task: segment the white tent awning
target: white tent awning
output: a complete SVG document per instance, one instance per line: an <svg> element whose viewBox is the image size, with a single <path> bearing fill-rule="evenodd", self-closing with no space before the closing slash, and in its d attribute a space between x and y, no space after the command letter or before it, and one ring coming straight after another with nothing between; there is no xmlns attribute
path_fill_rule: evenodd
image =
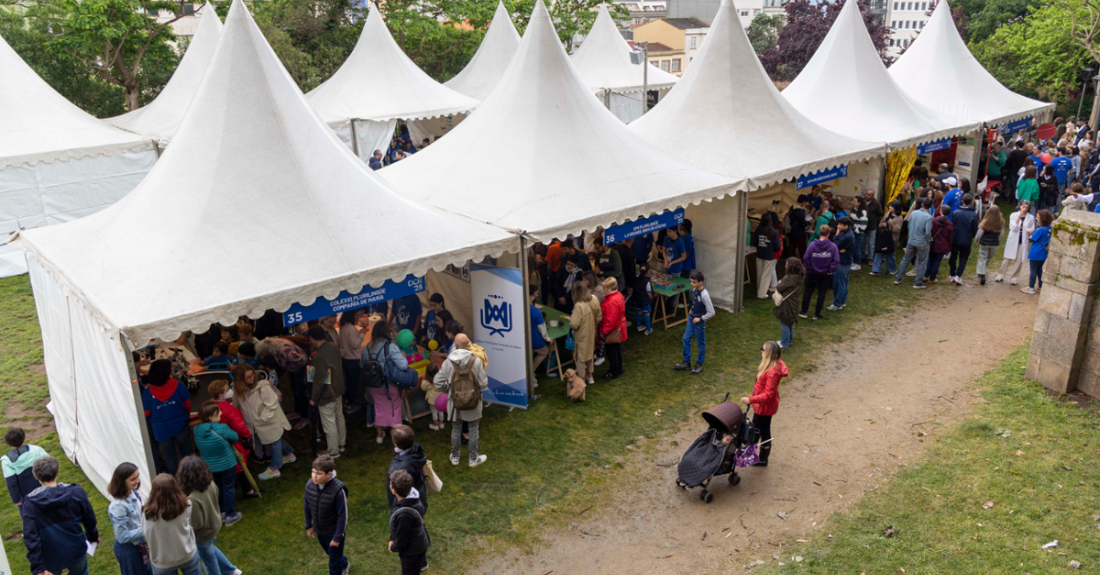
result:
<svg viewBox="0 0 1100 575"><path fill-rule="evenodd" d="M799 75L782 93L800 112L824 127L853 138L869 141L885 141L891 150L909 147L934 140L971 133L979 128L978 122L946 115L935 111L911 99L890 76L873 44L859 9L857 0L847 0L830 30L814 55ZM925 78L932 83L939 83L930 72Z"/></svg>
<svg viewBox="0 0 1100 575"><path fill-rule="evenodd" d="M459 93L437 82L420 69L398 46L384 22L379 9L372 7L355 48L344 63L333 76L307 94L307 100L329 125L345 123L350 120L386 121L395 119L412 120L424 119L470 111L478 105L477 100Z"/></svg>
<svg viewBox="0 0 1100 575"><path fill-rule="evenodd" d="M310 107L240 0L234 3L208 71L169 148L143 182L121 201L98 213L70 223L23 232L20 242L29 256L106 326L119 329L140 345L154 338L171 340L184 330L201 330L215 322L233 323L240 314L258 318L266 309L284 310L294 303L311 304L319 294L334 299L343 289L356 294L366 285L373 285L515 249L515 234L409 201L392 192L342 144Z"/></svg>
<svg viewBox="0 0 1100 575"><path fill-rule="evenodd" d="M502 1L497 6L491 23L478 49L471 60L461 72L443 84L460 93L480 101L486 97L503 75L516 51L520 42L520 37Z"/></svg>
<svg viewBox="0 0 1100 575"><path fill-rule="evenodd" d="M797 111L776 89L757 58L730 0L722 0L719 10L698 53L680 81L651 112L629 125L631 131L674 156L716 173L749 178L749 189L756 189L823 169L884 155L884 143L859 141L821 127Z"/></svg>
<svg viewBox="0 0 1100 575"><path fill-rule="evenodd" d="M557 37L544 4L538 0L518 51L506 73L479 108L447 137L409 158L383 169L380 174L408 197L510 229L523 230L540 242L551 239L735 193L741 181L704 171L668 156L640 139L600 104L574 68Z"/></svg>
<svg viewBox="0 0 1100 575"><path fill-rule="evenodd" d="M145 106L122 115L105 120L114 126L167 143L173 136L199 87L215 51L223 26L212 5L206 3L200 11L199 26L177 68L166 85L153 101Z"/></svg>
<svg viewBox="0 0 1100 575"><path fill-rule="evenodd" d="M596 19L584 41L571 56L572 62L583 80L594 92L601 93L607 90L617 93L640 92L643 88L644 64L633 64L631 60L631 49L617 28L605 4L601 4ZM670 89L680 78L651 65L648 71L648 86L650 90Z"/></svg>
<svg viewBox="0 0 1100 575"><path fill-rule="evenodd" d="M943 114L985 123L992 126L1055 109L1055 104L1032 99L1011 91L992 76L970 52L960 36L952 18L948 1L940 0L925 28L889 70L893 79L912 99Z"/></svg>

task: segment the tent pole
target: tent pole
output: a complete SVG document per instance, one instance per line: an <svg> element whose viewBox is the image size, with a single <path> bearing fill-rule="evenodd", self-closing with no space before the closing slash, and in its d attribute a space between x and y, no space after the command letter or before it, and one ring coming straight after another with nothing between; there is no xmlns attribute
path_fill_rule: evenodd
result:
<svg viewBox="0 0 1100 575"><path fill-rule="evenodd" d="M525 356L528 403L534 395L535 376L532 367L533 358L532 339L530 327L530 305L525 305L526 308L522 314L524 324L525 344ZM519 255L521 272L523 277L522 280L524 303L527 303L529 296L529 273L526 241L522 233L519 236L519 244L520 248Z"/></svg>
<svg viewBox="0 0 1100 575"><path fill-rule="evenodd" d="M736 236L736 245L734 295L733 305L734 313L740 313L743 308L744 285L746 249L745 242L745 229L747 214L747 192L738 191L735 198L738 202L737 219L734 225Z"/></svg>
<svg viewBox="0 0 1100 575"><path fill-rule="evenodd" d="M133 358L133 350L127 337L120 332L120 341L123 352L126 358L127 365L131 380L131 386L143 442L147 466L145 473L150 478L148 484L151 485L151 478L156 476L156 466L151 446L152 442L146 421L141 395L140 379Z"/></svg>
<svg viewBox="0 0 1100 575"><path fill-rule="evenodd" d="M361 159L358 140L357 135L356 124L353 118L350 122L351 133L352 143L352 148L355 155Z"/></svg>

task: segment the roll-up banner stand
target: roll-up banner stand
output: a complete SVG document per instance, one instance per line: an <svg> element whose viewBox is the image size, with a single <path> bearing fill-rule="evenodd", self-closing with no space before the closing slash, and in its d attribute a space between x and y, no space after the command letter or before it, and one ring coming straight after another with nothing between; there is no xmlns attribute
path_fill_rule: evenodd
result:
<svg viewBox="0 0 1100 575"><path fill-rule="evenodd" d="M493 403L515 408L526 409L528 398L526 332L526 323L524 319L528 307L524 287L523 274L520 269L499 267L470 263L470 275L474 317L473 341L483 347L489 359L488 380L488 389L483 392L483 400L487 403Z"/></svg>

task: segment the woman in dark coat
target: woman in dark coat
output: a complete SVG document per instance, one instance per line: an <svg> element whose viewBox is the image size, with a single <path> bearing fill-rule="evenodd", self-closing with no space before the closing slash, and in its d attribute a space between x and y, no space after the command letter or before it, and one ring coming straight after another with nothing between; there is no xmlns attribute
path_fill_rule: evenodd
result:
<svg viewBox="0 0 1100 575"><path fill-rule="evenodd" d="M805 270L800 258L792 257L786 260L784 277L777 285L776 292L772 295L775 306L773 313L781 324L782 338L779 347L786 348L793 344L793 330L797 321L803 283L805 279Z"/></svg>

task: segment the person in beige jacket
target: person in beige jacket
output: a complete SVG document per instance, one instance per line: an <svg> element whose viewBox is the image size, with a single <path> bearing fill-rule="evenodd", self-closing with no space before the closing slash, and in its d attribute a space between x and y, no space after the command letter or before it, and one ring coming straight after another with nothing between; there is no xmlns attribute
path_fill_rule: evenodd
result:
<svg viewBox="0 0 1100 575"><path fill-rule="evenodd" d="M596 327L602 320L602 312L596 297L590 293L584 282L577 282L573 284L571 293L574 303L574 307L569 319L571 327L574 333L574 353L577 375L585 379L587 384L593 384L594 353L596 337Z"/></svg>
<svg viewBox="0 0 1100 575"><path fill-rule="evenodd" d="M265 452L270 458L269 469L258 476L262 480L268 480L281 476L280 468L284 463L294 463L296 459L291 446L283 438L283 433L292 429L280 404L280 397L277 391L268 380L258 378L257 372L246 363L237 366L234 372L234 393L233 404L241 411L246 423L252 430L252 434L264 447Z"/></svg>

